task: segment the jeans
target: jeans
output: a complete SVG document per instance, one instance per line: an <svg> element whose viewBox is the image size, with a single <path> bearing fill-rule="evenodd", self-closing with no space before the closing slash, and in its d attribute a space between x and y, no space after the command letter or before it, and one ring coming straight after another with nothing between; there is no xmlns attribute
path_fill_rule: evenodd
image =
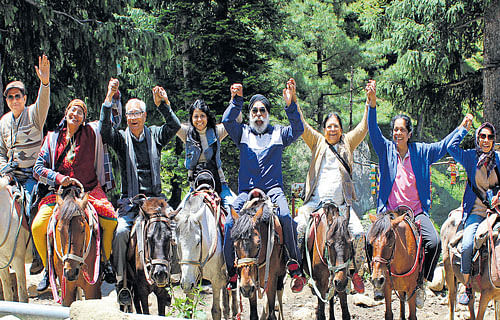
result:
<svg viewBox="0 0 500 320"><path fill-rule="evenodd" d="M117 279L120 281L123 277L125 270L126 262L126 258L131 229L135 221L136 216L138 212L138 208L134 207L131 203L124 203L119 207L118 212L117 225L115 231L115 235L112 242L113 262L116 271Z"/></svg>
<svg viewBox="0 0 500 320"><path fill-rule="evenodd" d="M471 274L472 257L474 242L474 238L479 224L486 218L475 214L470 214L467 218L464 225L464 230L462 243L461 262L461 272L464 274Z"/></svg>

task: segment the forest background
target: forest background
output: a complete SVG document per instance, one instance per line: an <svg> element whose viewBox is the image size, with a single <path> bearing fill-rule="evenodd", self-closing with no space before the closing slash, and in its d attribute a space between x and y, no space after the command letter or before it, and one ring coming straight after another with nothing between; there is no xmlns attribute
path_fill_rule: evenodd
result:
<svg viewBox="0 0 500 320"><path fill-rule="evenodd" d="M500 0L371 0L349 1L292 0L288 1L268 0L158 1L90 0L0 0L0 93L7 82L17 79L24 81L28 91L28 103L33 103L39 86L34 67L42 53L47 54L51 62L51 107L45 128L51 131L61 119L70 100L80 98L87 102L90 119L97 119L110 77L119 78L123 106L129 98L142 98L148 106L148 125L161 124L162 120L153 103L151 88L158 84L166 89L175 112L186 123L188 106L199 98L204 99L220 120L230 98L229 87L233 82L243 83L246 102L254 93L262 93L272 100L271 120L287 124L281 92L288 78L293 77L297 80L299 102L309 123L319 130L324 116L330 112L342 114L345 132L361 121L365 101L364 86L368 79L376 79L379 123L385 136L390 138L389 121L394 114L405 112L415 121L414 140L431 142L442 138L457 126L465 113L470 112L476 116L476 124L488 120L500 129ZM162 154L162 175L164 191L174 206L188 189L184 158L184 148L180 139L174 139ZM311 154L301 139L285 150L283 162L285 190L289 197L291 182L304 182ZM237 192L238 150L228 137L222 144L223 167L232 189ZM448 185L445 168L436 170L438 185ZM445 192L458 203L461 189L446 188ZM0 115L9 110L3 99L0 103ZM372 151L371 160L379 161ZM118 189L110 197L116 200ZM441 194L433 192L433 198Z"/></svg>

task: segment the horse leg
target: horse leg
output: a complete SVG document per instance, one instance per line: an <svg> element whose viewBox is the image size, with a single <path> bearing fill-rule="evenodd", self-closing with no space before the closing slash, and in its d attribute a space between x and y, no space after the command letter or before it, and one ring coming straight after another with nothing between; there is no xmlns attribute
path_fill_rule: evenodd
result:
<svg viewBox="0 0 500 320"><path fill-rule="evenodd" d="M221 290L223 287L223 282L221 281L213 281L212 283L213 295L213 299L211 311L212 317L213 320L220 320L221 318L221 310L220 306Z"/></svg>
<svg viewBox="0 0 500 320"><path fill-rule="evenodd" d="M17 285L18 298L19 302L23 302L27 303L28 301L28 297L26 283L26 277L24 259L24 254L20 253L16 253L16 254L20 254L20 256L15 258L13 264L13 269L16 271Z"/></svg>
<svg viewBox="0 0 500 320"><path fill-rule="evenodd" d="M416 312L416 295L414 294L412 298L408 301L409 311L409 319L411 320L415 320L417 319Z"/></svg>
<svg viewBox="0 0 500 320"><path fill-rule="evenodd" d="M350 315L347 302L347 293L348 292L344 291L342 292L338 292L338 295L340 299L340 303L342 312L342 320L348 320L350 319ZM330 319L334 319L333 311L334 311L334 298L330 299Z"/></svg>
<svg viewBox="0 0 500 320"><path fill-rule="evenodd" d="M483 320L485 312L489 302L493 297L492 296L491 291L485 291L487 292L483 292L480 297L479 305L477 317L476 319L479 320ZM471 318L472 320L474 319L472 318Z"/></svg>
<svg viewBox="0 0 500 320"><path fill-rule="evenodd" d="M255 291L249 299L250 307L250 320L256 320L258 319L257 304L257 294Z"/></svg>
<svg viewBox="0 0 500 320"><path fill-rule="evenodd" d="M158 314L161 316L165 316L165 312L167 304L168 305L170 305L171 301L171 297L169 293L165 288L155 287L154 290L155 294L157 298L158 310Z"/></svg>
<svg viewBox="0 0 500 320"><path fill-rule="evenodd" d="M144 280L143 284L135 283L132 285L133 299L133 303L137 314L143 314L143 310L141 305L141 301L140 292L139 286L144 286L145 280ZM126 309L129 306L125 306Z"/></svg>
<svg viewBox="0 0 500 320"><path fill-rule="evenodd" d="M236 318L239 311L238 312L239 308L238 301L237 290L233 290L235 291L227 292L229 293L231 297L231 301L232 317L234 319Z"/></svg>
<svg viewBox="0 0 500 320"><path fill-rule="evenodd" d="M230 311L229 298L230 292L227 290L223 288L222 291L222 298L223 312L224 318L225 320L229 320L230 316Z"/></svg>
<svg viewBox="0 0 500 320"><path fill-rule="evenodd" d="M277 279L276 275L270 277L268 281L268 288L266 296L267 296L268 315L267 319L272 320L276 320L275 309L276 297Z"/></svg>
<svg viewBox="0 0 500 320"><path fill-rule="evenodd" d="M149 310L148 299L150 292L148 289L147 285L139 285L137 289L138 289L137 293L140 304L142 308L142 313L145 314L150 314Z"/></svg>
<svg viewBox="0 0 500 320"><path fill-rule="evenodd" d="M448 288L448 302L449 316L449 320L453 320L454 319L455 309L456 298L457 284L457 280L453 272L450 260L449 259L444 259L445 281Z"/></svg>
<svg viewBox="0 0 500 320"><path fill-rule="evenodd" d="M398 292L399 296L403 299L399 299L400 303L400 319L402 320L406 319L405 314L406 302L406 292Z"/></svg>
<svg viewBox="0 0 500 320"><path fill-rule="evenodd" d="M65 294L62 301L62 305L66 307L69 307L76 299L76 281L68 282L70 281L65 281L66 283L66 287Z"/></svg>
<svg viewBox="0 0 500 320"><path fill-rule="evenodd" d="M0 278L2 283L3 291L3 296L5 301L13 301L14 299L14 286L12 282L12 277L11 279L9 268L5 268L0 270Z"/></svg>
<svg viewBox="0 0 500 320"><path fill-rule="evenodd" d="M392 290L391 286L386 283L389 281L388 276L386 282L384 286L385 306L385 320L393 320L392 303L392 298L391 293L392 295Z"/></svg>
<svg viewBox="0 0 500 320"><path fill-rule="evenodd" d="M279 318L280 320L284 320L283 309L283 298L284 280L284 276L278 276L277 289L277 296L279 308Z"/></svg>

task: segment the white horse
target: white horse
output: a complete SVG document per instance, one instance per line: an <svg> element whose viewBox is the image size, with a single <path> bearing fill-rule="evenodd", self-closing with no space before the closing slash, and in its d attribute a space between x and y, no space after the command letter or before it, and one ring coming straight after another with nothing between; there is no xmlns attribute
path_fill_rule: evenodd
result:
<svg viewBox="0 0 500 320"><path fill-rule="evenodd" d="M181 269L181 286L186 294L190 294L197 285L200 280L205 279L211 281L213 292L213 299L211 311L213 320L221 320L220 296L222 289L223 293L224 318L229 320L230 316L228 292L225 288L227 278L222 246L222 236L220 230L217 226L216 216L218 217L221 213L220 206L212 211L212 206L208 204L213 191L209 190L196 191L191 194L180 211L175 217L176 227L177 246ZM232 294L233 317L237 312L237 304L236 295Z"/></svg>
<svg viewBox="0 0 500 320"><path fill-rule="evenodd" d="M31 242L29 238L30 234L21 224L22 222L20 217L16 211L16 207L12 208L13 203L13 197L16 198L21 195L17 192L12 195L8 188L9 181L7 177L2 177L0 180L0 222L0 260L0 279L2 284L4 300L13 301L17 285L18 298L20 302L28 302L28 297L26 283L25 262L31 261L32 257L32 253ZM13 269L16 275L17 283L13 283L13 279L11 278L9 268Z"/></svg>

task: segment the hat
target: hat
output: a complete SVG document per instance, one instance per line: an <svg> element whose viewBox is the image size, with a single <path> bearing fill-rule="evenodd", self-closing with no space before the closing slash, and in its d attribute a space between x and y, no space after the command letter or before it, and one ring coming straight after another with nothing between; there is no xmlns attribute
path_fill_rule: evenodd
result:
<svg viewBox="0 0 500 320"><path fill-rule="evenodd" d="M20 81L12 81L7 85L5 90L3 94L5 98L6 96L7 98L8 91L15 88L19 89L25 96L26 92L24 84Z"/></svg>
<svg viewBox="0 0 500 320"><path fill-rule="evenodd" d="M260 94L255 94L257 95L252 96L249 102L249 111L251 111L254 104L258 101L262 102L268 113L269 111L271 106L269 100L264 96Z"/></svg>
<svg viewBox="0 0 500 320"><path fill-rule="evenodd" d="M84 117L86 120L87 116L87 107L85 103L81 100L79 99L73 99L68 105L65 111L66 113L68 110L68 109L76 105L76 106L80 106L83 109L84 113Z"/></svg>

